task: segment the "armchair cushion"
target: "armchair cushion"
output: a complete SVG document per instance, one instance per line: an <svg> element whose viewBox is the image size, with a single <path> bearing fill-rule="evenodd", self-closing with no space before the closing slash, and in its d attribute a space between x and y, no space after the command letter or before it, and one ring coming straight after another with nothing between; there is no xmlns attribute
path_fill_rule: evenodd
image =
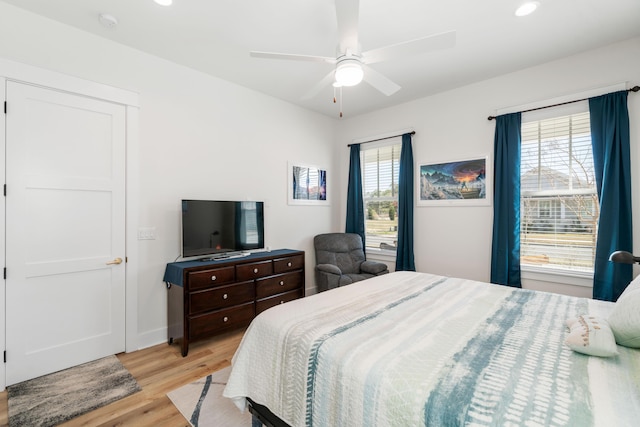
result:
<svg viewBox="0 0 640 427"><path fill-rule="evenodd" d="M388 268L386 264L380 262L372 261L365 261L359 266L362 272L371 274L376 275L388 273Z"/></svg>
<svg viewBox="0 0 640 427"><path fill-rule="evenodd" d="M316 270L322 272L339 275L342 275L342 271L336 266L331 264L319 264L316 266Z"/></svg>

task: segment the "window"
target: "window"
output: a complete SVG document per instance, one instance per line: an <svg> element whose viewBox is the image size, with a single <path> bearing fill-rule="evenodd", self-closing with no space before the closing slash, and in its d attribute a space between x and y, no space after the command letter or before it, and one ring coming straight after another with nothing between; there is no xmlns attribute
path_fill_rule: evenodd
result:
<svg viewBox="0 0 640 427"><path fill-rule="evenodd" d="M401 142L398 138L394 138L391 144L380 145L363 148L361 152L361 159L363 174L363 195L365 206L365 222L366 248L372 248L395 251L397 243L397 220L399 167L401 148Z"/></svg>
<svg viewBox="0 0 640 427"><path fill-rule="evenodd" d="M599 209L596 188L590 130L589 112L583 112L563 116L522 123L521 177L521 265L568 270L575 272L593 272Z"/></svg>

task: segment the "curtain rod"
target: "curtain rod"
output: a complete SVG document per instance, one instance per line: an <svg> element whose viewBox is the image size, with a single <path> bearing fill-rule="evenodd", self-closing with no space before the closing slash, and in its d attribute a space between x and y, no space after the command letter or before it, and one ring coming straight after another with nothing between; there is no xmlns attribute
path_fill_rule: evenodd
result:
<svg viewBox="0 0 640 427"><path fill-rule="evenodd" d="M534 108L522 111L520 112L522 113L534 111L553 107L565 105L578 102L584 101L590 99L588 98L584 98L582 99L581 99L559 103L551 105ZM640 91L640 86L634 86L633 88L629 89L627 89L627 92L636 92ZM493 116L489 116L488 119L490 121L495 119L497 117Z"/></svg>
<svg viewBox="0 0 640 427"><path fill-rule="evenodd" d="M348 147L355 145L363 144L380 141L383 140L394 138L404 135L405 134L397 134L399 135L394 135L376 139L367 141L359 142L361 143L348 144ZM406 132L412 135L415 135L415 131L410 131L412 132Z"/></svg>

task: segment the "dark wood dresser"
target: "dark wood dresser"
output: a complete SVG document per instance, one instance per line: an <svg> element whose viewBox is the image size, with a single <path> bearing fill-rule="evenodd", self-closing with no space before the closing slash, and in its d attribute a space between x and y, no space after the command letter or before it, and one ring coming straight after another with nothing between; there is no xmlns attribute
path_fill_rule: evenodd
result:
<svg viewBox="0 0 640 427"><path fill-rule="evenodd" d="M169 343L180 340L182 355L186 357L190 342L211 337L238 328L245 327L259 314L269 308L305 296L305 252L280 248L274 251L254 253L245 257L225 259L213 261L186 261L167 264L164 279L168 287L168 329Z"/></svg>

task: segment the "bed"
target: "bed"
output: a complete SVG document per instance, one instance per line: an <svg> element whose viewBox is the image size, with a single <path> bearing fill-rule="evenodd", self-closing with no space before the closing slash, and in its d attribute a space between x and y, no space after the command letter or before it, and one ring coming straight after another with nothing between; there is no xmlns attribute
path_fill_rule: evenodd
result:
<svg viewBox="0 0 640 427"><path fill-rule="evenodd" d="M275 416L273 425L308 426L490 426L494 425L571 426L637 425L640 414L640 350L612 344L615 355L609 357L588 356L572 350L565 342L569 334L566 321L580 316L582 323L591 322L582 333L585 348L593 347L603 336L601 330L609 331L606 320L616 306L612 303L512 288L463 279L410 272L396 272L291 302L263 312L250 325L232 361L232 371L224 392L242 411L248 407L262 421Z"/></svg>

